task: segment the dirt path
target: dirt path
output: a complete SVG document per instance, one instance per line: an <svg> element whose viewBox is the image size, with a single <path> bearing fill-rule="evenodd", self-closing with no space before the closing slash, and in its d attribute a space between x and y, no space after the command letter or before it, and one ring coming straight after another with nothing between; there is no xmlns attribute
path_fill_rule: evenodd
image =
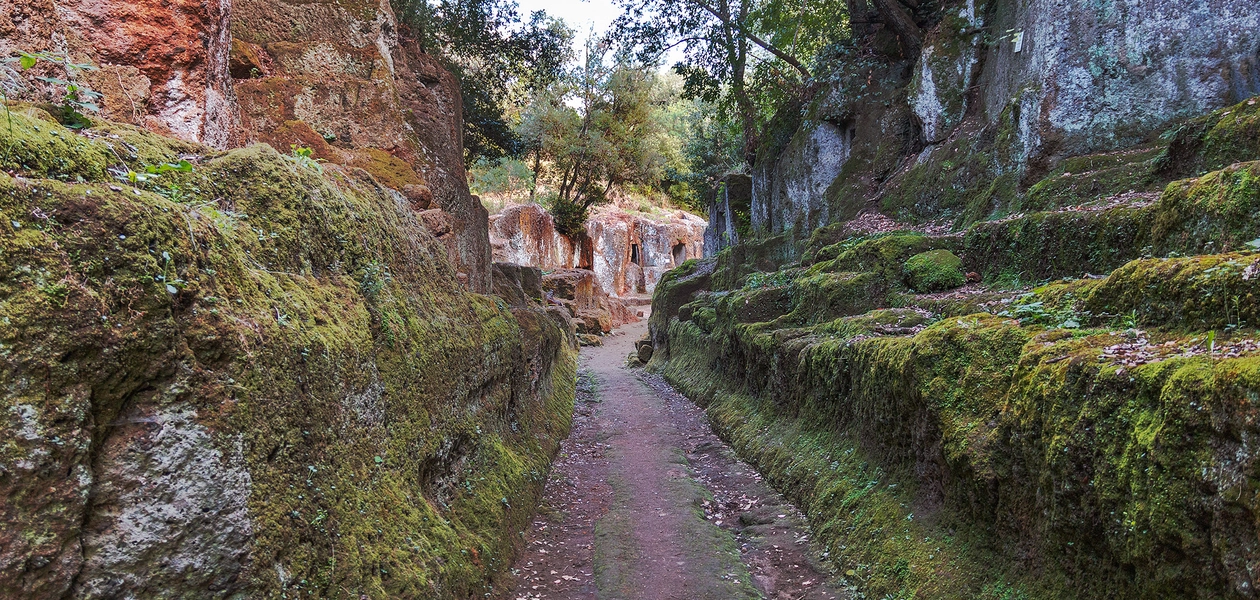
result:
<svg viewBox="0 0 1260 600"><path fill-rule="evenodd" d="M744 598L818 600L850 597L848 591L833 586L814 558L802 516L762 482L754 469L738 461L731 450L712 433L700 410L658 378L624 367L625 359L647 327L641 322L607 336L603 348L584 348L573 431L553 468L540 512L526 538L526 547L498 596L505 599L571 599L734 600Z"/></svg>

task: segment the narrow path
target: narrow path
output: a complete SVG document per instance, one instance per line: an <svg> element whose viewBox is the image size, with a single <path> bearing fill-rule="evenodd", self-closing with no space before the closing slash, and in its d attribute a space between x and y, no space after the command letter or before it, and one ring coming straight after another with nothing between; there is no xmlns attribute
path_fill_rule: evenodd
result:
<svg viewBox="0 0 1260 600"><path fill-rule="evenodd" d="M639 322L607 336L603 347L583 349L573 433L566 441L551 474L542 506L526 538L526 547L497 597L505 599L586 599L735 600L743 598L822 600L850 597L848 592L832 585L811 550L803 517L765 484L751 467L738 461L731 450L712 433L700 410L659 379L623 365L647 325Z"/></svg>

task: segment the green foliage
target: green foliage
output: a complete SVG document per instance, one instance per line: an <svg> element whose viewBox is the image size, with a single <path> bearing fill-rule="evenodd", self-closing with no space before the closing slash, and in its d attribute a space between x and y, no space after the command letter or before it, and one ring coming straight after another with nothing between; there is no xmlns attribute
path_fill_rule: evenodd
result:
<svg viewBox="0 0 1260 600"><path fill-rule="evenodd" d="M904 265L904 272L907 285L912 289L922 292L937 292L955 288L962 286L965 282L961 259L951 252L943 249L917 254L906 261Z"/></svg>
<svg viewBox="0 0 1260 600"><path fill-rule="evenodd" d="M323 173L323 166L320 164L322 160L315 157L313 149L306 147L300 147L296 145L291 145L291 152L288 158L296 164L317 173Z"/></svg>
<svg viewBox="0 0 1260 600"><path fill-rule="evenodd" d="M401 21L411 27L425 50L442 58L460 79L465 127L464 143L466 162L471 164L480 158L495 159L520 156L528 149L513 130L509 106L525 104L529 91L545 88L560 77L571 57L572 31L562 22L539 11L524 18L517 11L517 4L510 0L390 0Z"/></svg>
<svg viewBox="0 0 1260 600"><path fill-rule="evenodd" d="M848 8L844 0L803 3L775 0L720 0L711 4L688 0L621 0L623 14L614 24L614 36L623 47L636 53L645 63L657 63L668 51L681 52L683 58L672 67L683 79L684 97L700 99L719 108L719 118L738 127L742 135L742 157L749 160L755 153L759 131L772 115L806 95L815 57L829 45L848 38Z"/></svg>
<svg viewBox="0 0 1260 600"><path fill-rule="evenodd" d="M635 186L662 187L668 167L678 164L678 141L671 136L664 113L673 100L674 92L651 70L622 62L607 64L600 50L588 44L587 57L581 68L557 85L537 94L525 112L519 129L521 136L533 149L539 179L547 182L556 192L550 208L566 236L584 231L584 221L590 208L608 201L611 191Z"/></svg>
<svg viewBox="0 0 1260 600"><path fill-rule="evenodd" d="M586 235L586 222L589 217L589 208L570 200L557 196L552 201L549 207L549 211L553 217L557 231L571 239L580 239Z"/></svg>
<svg viewBox="0 0 1260 600"><path fill-rule="evenodd" d="M59 104L57 118L68 127L78 129L90 126L91 122L83 113L101 111L96 101L102 96L82 81L82 73L98 69L94 65L75 63L63 54L44 52L31 53L19 51L17 56L4 59L5 64L18 64L22 71L34 70L41 65L47 65L46 75L32 75L32 79L43 84L51 90ZM0 91L5 101L15 94L25 91L26 87L10 72L5 74Z"/></svg>
<svg viewBox="0 0 1260 600"><path fill-rule="evenodd" d="M529 166L519 160L509 158L496 161L480 158L469 169L470 183L470 191L474 194L483 195L488 194L505 195L517 192L533 190L533 174Z"/></svg>

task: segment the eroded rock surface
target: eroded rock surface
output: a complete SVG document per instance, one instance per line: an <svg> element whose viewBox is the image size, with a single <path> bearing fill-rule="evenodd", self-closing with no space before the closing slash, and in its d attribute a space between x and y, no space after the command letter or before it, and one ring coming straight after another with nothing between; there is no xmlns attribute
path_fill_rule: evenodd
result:
<svg viewBox="0 0 1260 600"><path fill-rule="evenodd" d="M92 89L104 95L99 104L105 117L217 148L234 147L241 142L233 84L228 73L232 3L228 0L130 1L103 0L0 0L0 55L10 56L17 51L51 53L99 68L83 74ZM48 101L59 101L63 92L31 81L32 89ZM66 78L65 72L45 62L35 68L48 76Z"/></svg>
<svg viewBox="0 0 1260 600"><path fill-rule="evenodd" d="M367 2L226 0L159 2L4 0L0 4L0 53L47 52L98 68L81 74L91 87L102 94L101 117L140 126L151 131L224 150L262 141L287 154L293 147L310 148L318 160L364 169L418 211L434 208L448 215L437 234L457 267L460 282L483 294L491 289L490 250L486 232L487 212L468 190L462 152L462 101L457 80L422 50L396 20L388 2ZM61 92L32 78L20 98L59 101ZM66 77L46 60L35 68L40 74Z"/></svg>
<svg viewBox="0 0 1260 600"><path fill-rule="evenodd" d="M588 269L594 271L600 287L610 296L621 297L651 293L662 274L688 259L703 256L705 221L699 217L680 211L673 212L662 218L653 218L612 207L596 207L587 225L587 238L576 242L557 232L551 217L541 206L526 204L510 207L491 218L490 233L496 261L538 266L544 269Z"/></svg>
<svg viewBox="0 0 1260 600"><path fill-rule="evenodd" d="M750 228L763 236L785 234L796 242L806 240L814 229L876 207L899 218L970 223L1004 211L1019 210L1031 186L1074 156L1115 151L1151 141L1171 123L1234 104L1260 92L1260 16L1251 0L1194 0L1186 2L954 0L915 14L926 28L921 52L904 57L881 29L826 66L826 82L804 107L789 107L782 126L759 151L754 177Z"/></svg>
<svg viewBox="0 0 1260 600"><path fill-rule="evenodd" d="M13 149L0 158L0 382L0 598L337 596L462 598L481 594L513 555L513 533L527 524L554 450L567 432L573 397L575 339L567 313L542 307L537 289L506 291L507 300L467 292L441 240L432 235L412 205L364 170L332 164L316 167L263 144L222 152L104 120L81 132L70 131L37 107L11 105L13 126L0 128L0 146ZM191 172L166 174L156 182L121 185L106 168L119 162L133 170L182 158L194 164Z"/></svg>

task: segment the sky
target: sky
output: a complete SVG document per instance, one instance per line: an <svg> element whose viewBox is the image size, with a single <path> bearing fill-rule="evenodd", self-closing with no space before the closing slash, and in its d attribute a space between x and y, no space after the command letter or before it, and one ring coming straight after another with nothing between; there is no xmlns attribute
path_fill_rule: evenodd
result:
<svg viewBox="0 0 1260 600"><path fill-rule="evenodd" d="M522 18L537 10L544 10L550 15L565 20L568 25L576 31L579 40L585 40L593 26L596 36L604 33L613 20L621 13L620 8L614 4L613 0L517 0Z"/></svg>

